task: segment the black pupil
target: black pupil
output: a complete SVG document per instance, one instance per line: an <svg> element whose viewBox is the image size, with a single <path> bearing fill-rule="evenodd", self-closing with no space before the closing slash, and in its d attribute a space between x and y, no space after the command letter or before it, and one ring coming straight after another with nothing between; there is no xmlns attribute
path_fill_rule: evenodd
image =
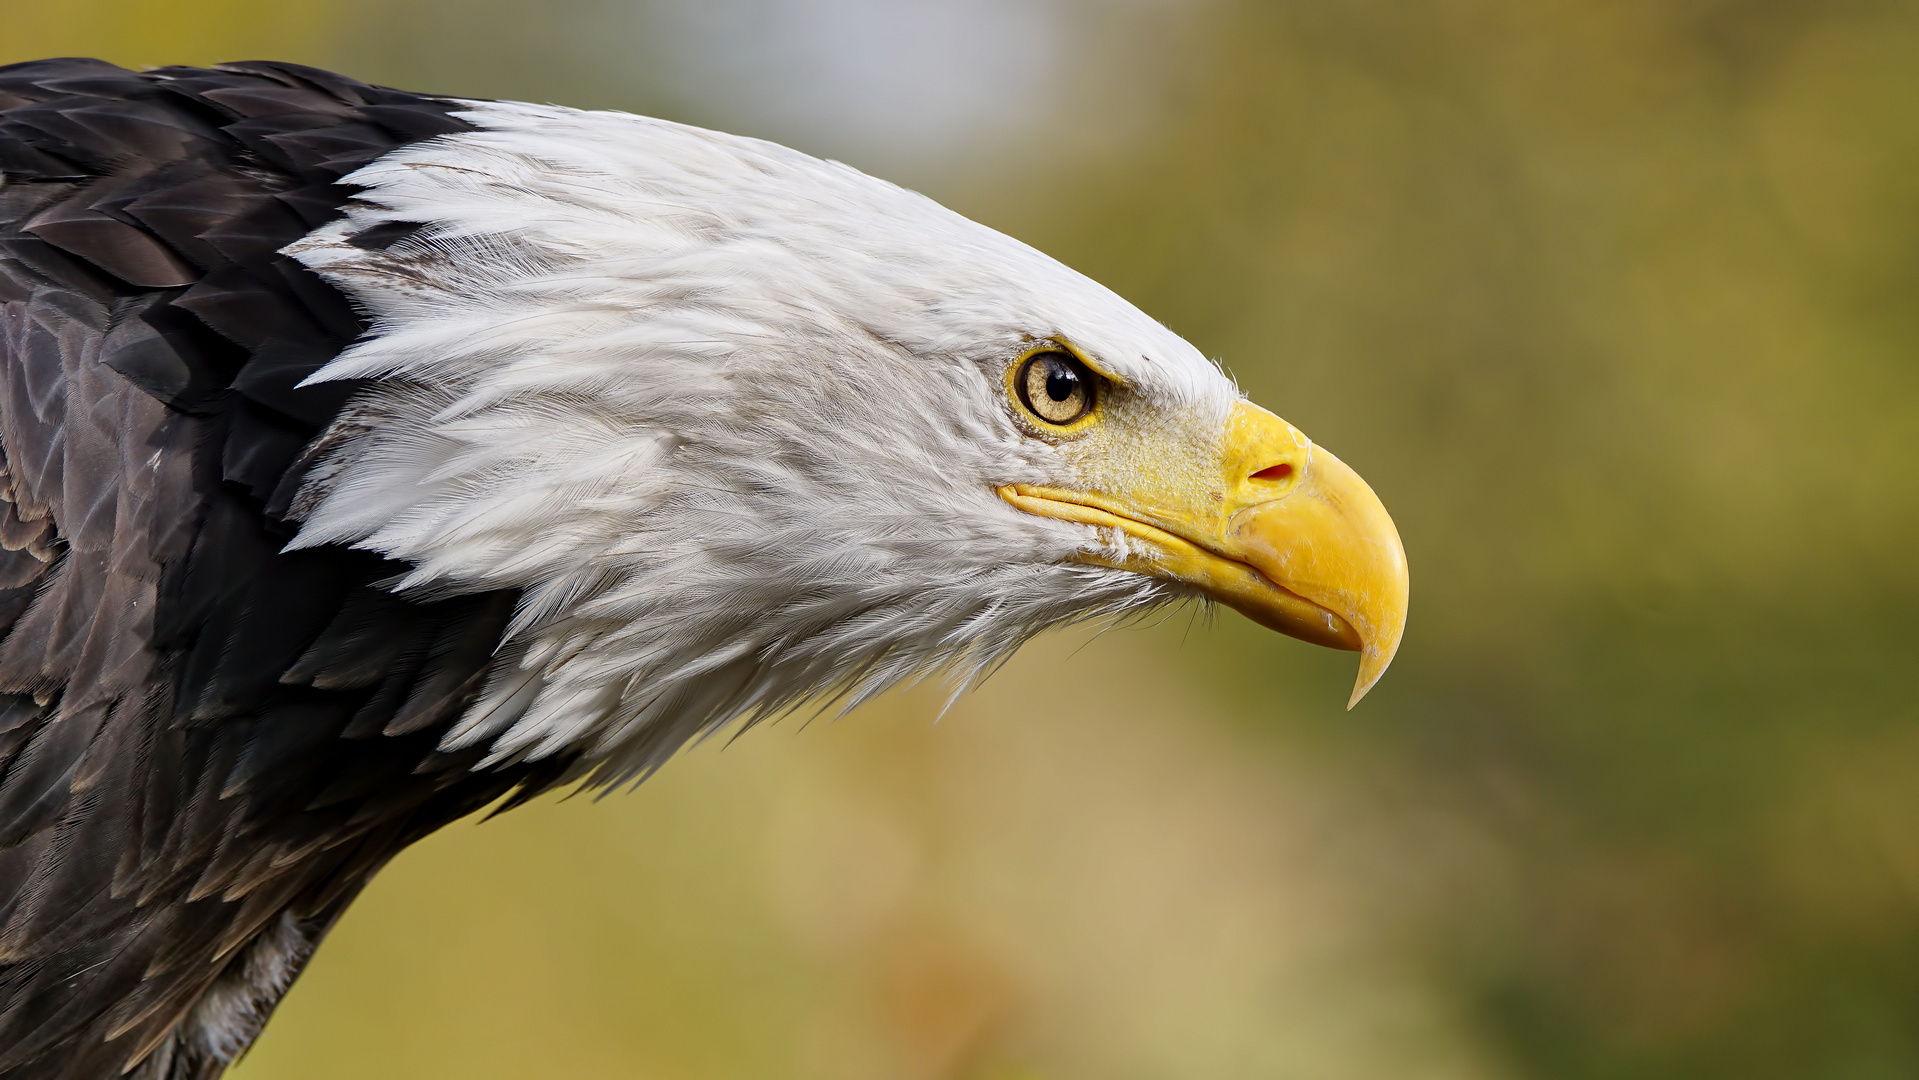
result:
<svg viewBox="0 0 1919 1080"><path fill-rule="evenodd" d="M1046 380L1046 392L1049 398L1056 402L1064 402L1076 392L1079 382L1077 374L1063 364L1053 361L1048 364Z"/></svg>

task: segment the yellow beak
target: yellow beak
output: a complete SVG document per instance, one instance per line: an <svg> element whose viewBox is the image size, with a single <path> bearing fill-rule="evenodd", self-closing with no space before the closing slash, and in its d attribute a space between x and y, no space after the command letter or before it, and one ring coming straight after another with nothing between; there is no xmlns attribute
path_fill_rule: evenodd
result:
<svg viewBox="0 0 1919 1080"><path fill-rule="evenodd" d="M1408 602L1408 572L1403 548L1391 519L1373 491L1353 470L1274 414L1241 401L1229 421L1216 468L1202 485L1139 483L1122 492L1086 492L1019 484L1002 487L999 494L1016 507L1034 514L1118 529L1129 539L1122 557L1088 555L1089 560L1183 582L1270 628L1316 644L1362 652L1361 665L1348 708L1359 701L1390 665L1403 632Z"/></svg>

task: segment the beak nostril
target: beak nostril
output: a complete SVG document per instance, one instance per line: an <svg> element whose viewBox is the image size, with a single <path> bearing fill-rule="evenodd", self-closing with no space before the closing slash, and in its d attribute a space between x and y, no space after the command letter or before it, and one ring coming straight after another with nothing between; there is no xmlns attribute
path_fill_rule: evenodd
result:
<svg viewBox="0 0 1919 1080"><path fill-rule="evenodd" d="M1293 466L1289 463L1282 463L1266 468L1252 474L1252 479L1272 481L1281 481L1289 478L1293 472Z"/></svg>

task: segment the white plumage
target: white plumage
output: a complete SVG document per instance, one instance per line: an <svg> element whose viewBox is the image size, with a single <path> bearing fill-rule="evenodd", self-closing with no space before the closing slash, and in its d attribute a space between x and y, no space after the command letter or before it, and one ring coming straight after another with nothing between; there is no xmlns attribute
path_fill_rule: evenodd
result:
<svg viewBox="0 0 1919 1080"><path fill-rule="evenodd" d="M1041 338L1070 340L1127 383L1137 408L1153 410L1163 459L1208 458L1238 391L1190 345L1104 288L1029 247L886 182L767 143L624 114L477 102L459 114L481 129L405 148L348 178L367 187L342 220L287 249L370 310L376 333L326 366L313 381L373 377L389 388L345 419L299 503L306 520L295 546L349 542L414 564L404 588L525 589L508 641L515 657L448 737L450 745L488 742L496 759L584 748L605 779L654 767L691 733L826 693L867 694L951 662L978 673L1041 629L1071 618L1119 614L1187 593L1170 582L1072 561L1077 550L1124 542L1118 534L1020 513L994 493L1001 484L1086 482L1105 459L1078 444L1035 439L1006 413L1002 370ZM387 222L423 222L424 230L380 252L353 246L352 236Z"/></svg>

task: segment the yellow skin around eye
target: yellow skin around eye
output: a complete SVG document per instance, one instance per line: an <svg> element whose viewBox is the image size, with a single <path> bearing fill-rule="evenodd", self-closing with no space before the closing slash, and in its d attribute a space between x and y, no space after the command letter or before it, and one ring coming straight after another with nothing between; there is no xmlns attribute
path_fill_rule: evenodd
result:
<svg viewBox="0 0 1919 1080"><path fill-rule="evenodd" d="M1069 425L1090 408L1090 374L1072 364L1065 353L1043 352L1027 359L1022 368L1026 404L1039 418L1053 425ZM1070 374L1074 387L1066 398L1056 400L1052 395L1051 381L1059 373Z"/></svg>
<svg viewBox="0 0 1919 1080"><path fill-rule="evenodd" d="M1116 378L1066 340L1052 338L1036 342L1012 360L1004 370L1003 383L1007 397L1015 412L1033 432L1049 440L1060 438L1075 438L1096 426L1104 410L1104 391L1125 387L1124 381ZM1029 361L1048 353L1061 353L1079 362L1081 376L1091 397L1081 412L1064 423L1047 420L1026 403L1031 396L1023 382L1028 374ZM1044 397L1043 383L1037 394Z"/></svg>

